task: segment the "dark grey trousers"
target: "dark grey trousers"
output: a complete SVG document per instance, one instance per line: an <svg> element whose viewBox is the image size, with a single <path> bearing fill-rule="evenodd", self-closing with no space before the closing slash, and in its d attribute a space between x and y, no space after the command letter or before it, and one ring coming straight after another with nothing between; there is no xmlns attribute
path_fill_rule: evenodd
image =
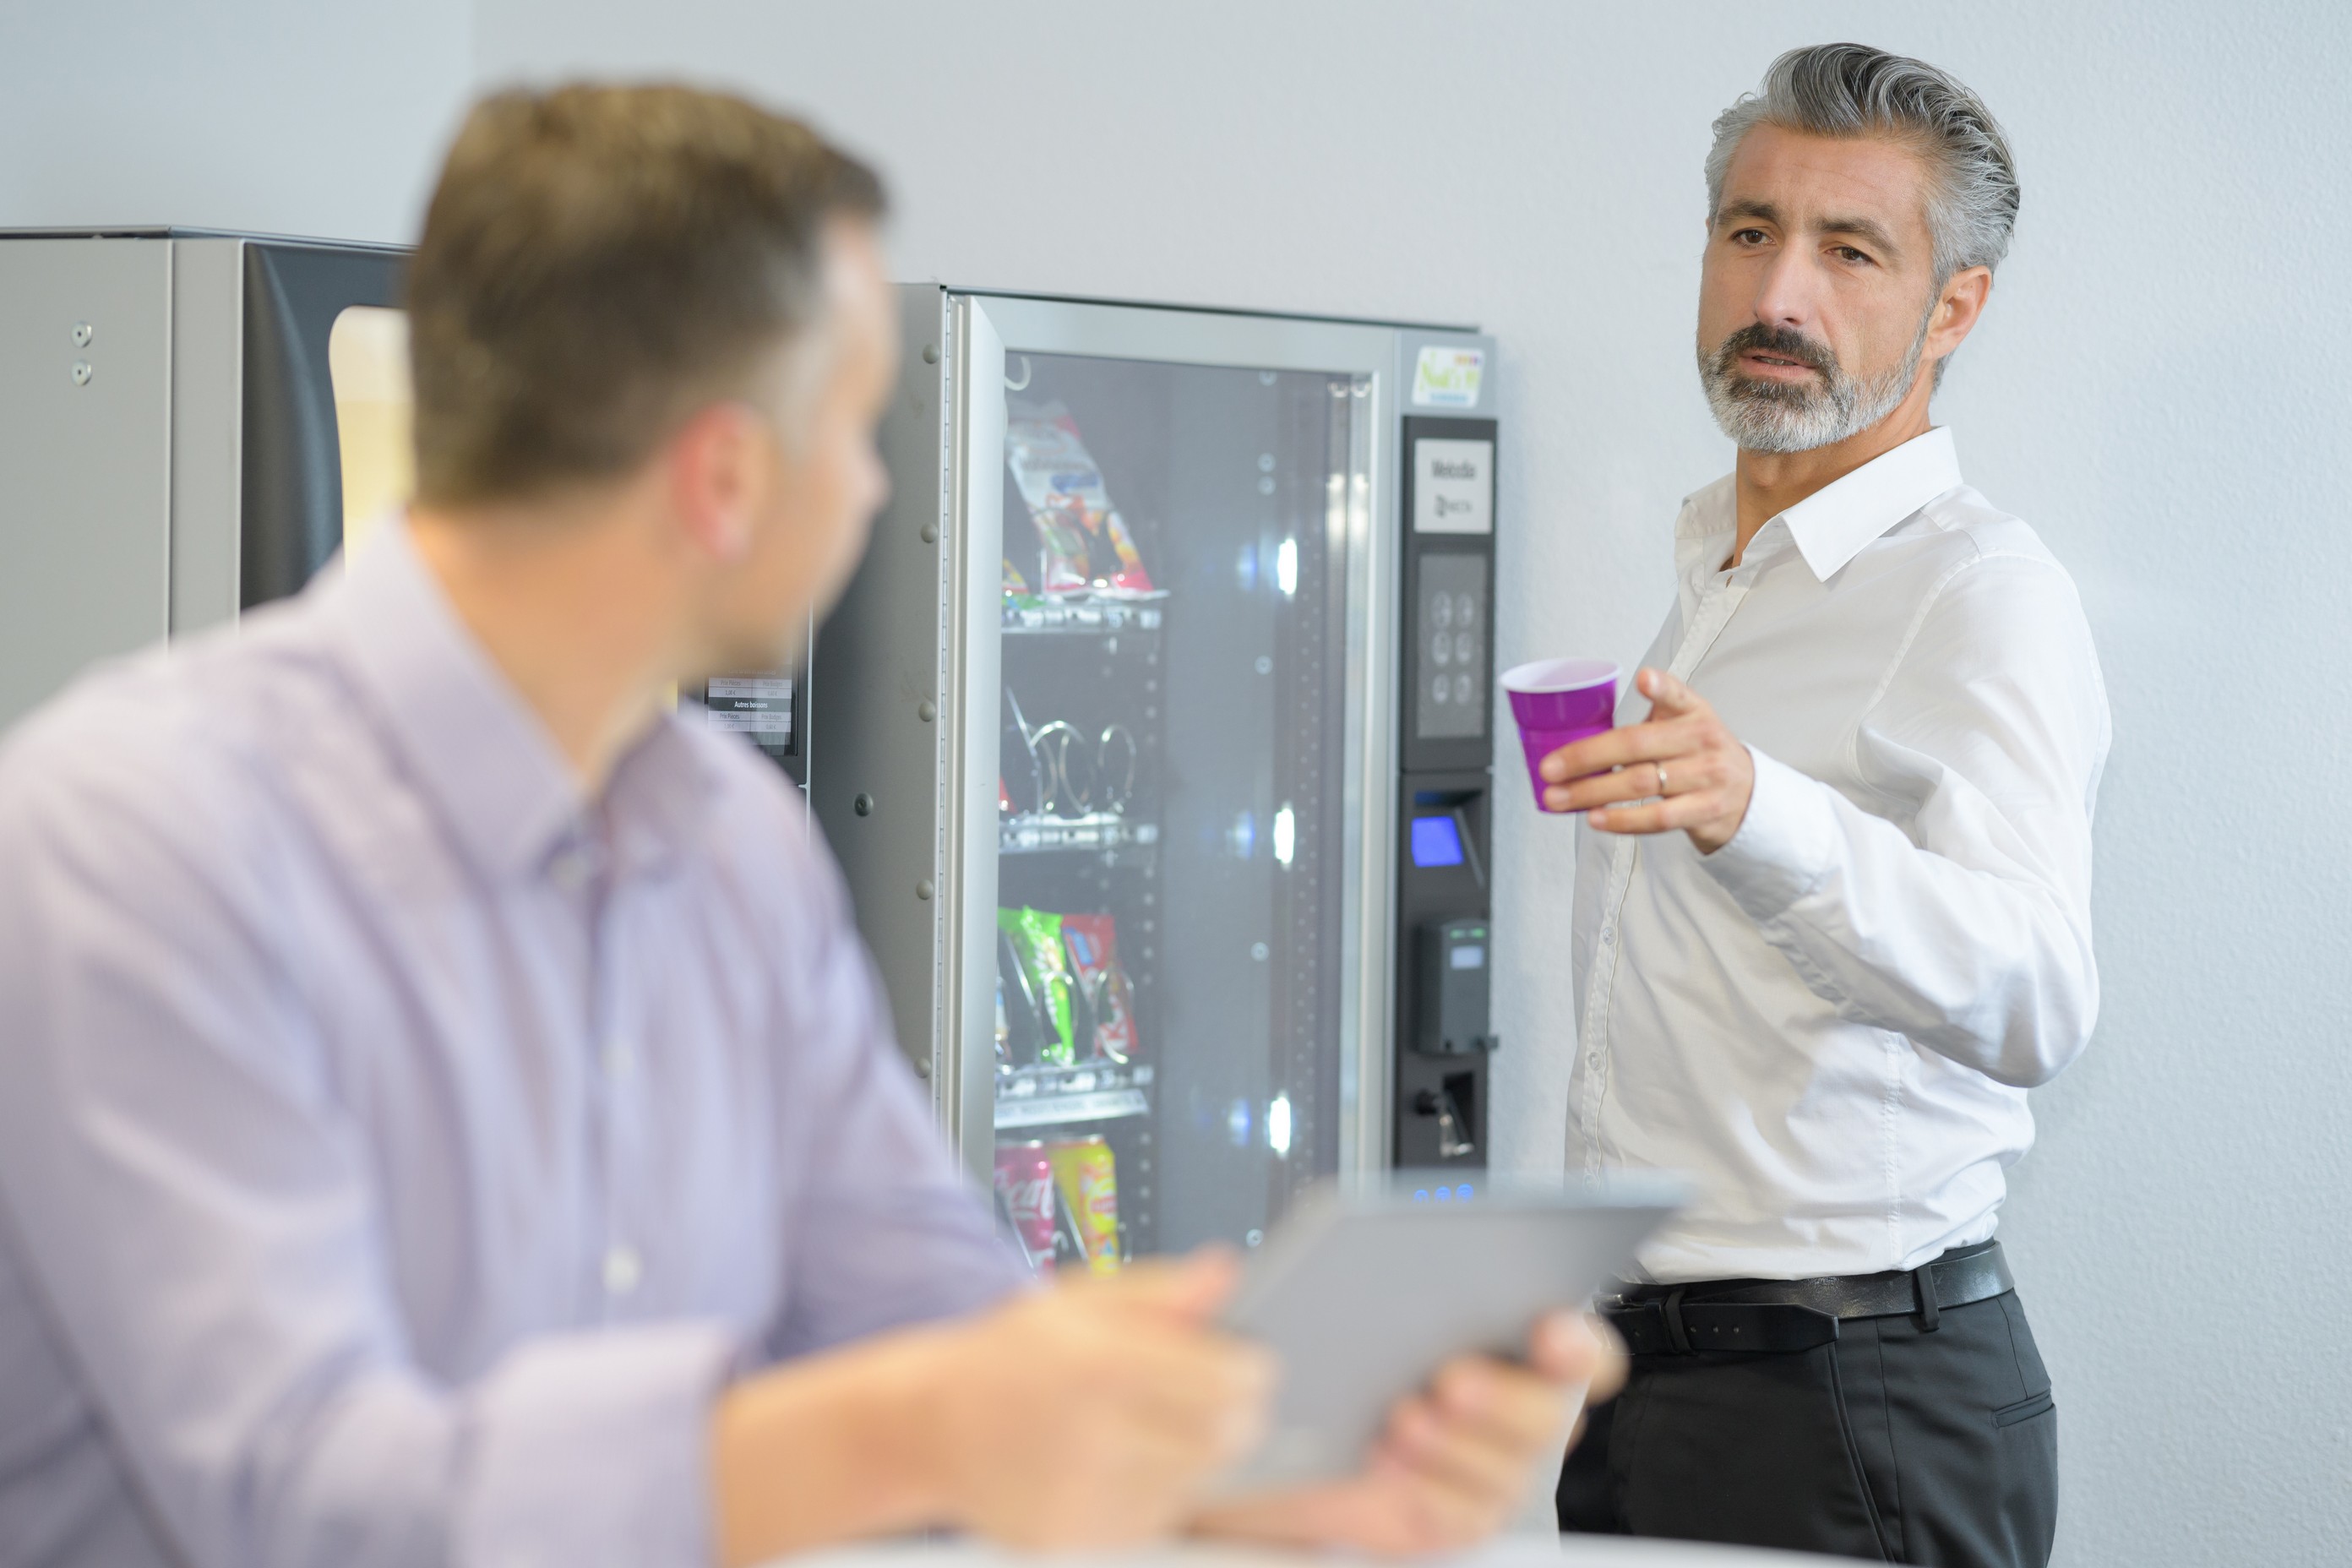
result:
<svg viewBox="0 0 2352 1568"><path fill-rule="evenodd" d="M1801 1353L1637 1356L1626 1391L1591 1414L1586 1436L1565 1464L1557 1498L1561 1530L1750 1544L1948 1568L2044 1568L2052 1548L2057 1505L2056 1415L2050 1381L2015 1293L1941 1311L1938 1330L1923 1333L1912 1317L1846 1320L1835 1342Z"/></svg>

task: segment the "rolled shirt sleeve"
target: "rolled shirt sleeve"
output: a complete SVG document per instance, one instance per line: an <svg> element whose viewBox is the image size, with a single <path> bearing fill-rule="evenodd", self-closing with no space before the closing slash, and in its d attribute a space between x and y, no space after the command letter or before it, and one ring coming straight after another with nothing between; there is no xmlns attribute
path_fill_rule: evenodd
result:
<svg viewBox="0 0 2352 1568"><path fill-rule="evenodd" d="M1894 1032L2011 1086L2044 1083L2080 1053L2096 1019L2098 991L2089 915L2091 807L2109 732L2105 699L2087 627L2070 580L2046 558L1991 553L1956 570L1929 603L1882 694L1849 738L1871 798L1864 804L1751 748L1756 779L1748 810L1733 839L1699 861L1812 990L1849 1021Z"/></svg>
<svg viewBox="0 0 2352 1568"><path fill-rule="evenodd" d="M187 1561L211 1568L260 1565L691 1563L709 1562L710 1530L704 1431L712 1397L742 1349L719 1322L680 1321L527 1340L461 1385L435 1381L415 1367L387 1278L369 1152L340 1103L273 925L301 917L253 813L110 766L45 770L20 756L0 782L0 1185L22 1260L145 1500Z"/></svg>

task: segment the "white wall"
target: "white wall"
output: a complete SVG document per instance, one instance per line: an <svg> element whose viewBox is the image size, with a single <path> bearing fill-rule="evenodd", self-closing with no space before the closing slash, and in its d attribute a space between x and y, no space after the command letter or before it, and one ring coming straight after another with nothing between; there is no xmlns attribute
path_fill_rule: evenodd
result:
<svg viewBox="0 0 2352 1568"><path fill-rule="evenodd" d="M471 0L404 0L396 6L269 0L9 0L0 6L0 226L179 225L372 240L410 237L445 138L469 88Z"/></svg>
<svg viewBox="0 0 2352 1568"><path fill-rule="evenodd" d="M476 44L483 74L672 69L744 85L804 111L879 160L895 180L903 274L1042 289L1480 322L1500 335L1507 409L1501 658L1571 650L1636 656L1665 608L1675 502L1729 461L1698 397L1690 350L1707 121L1786 46L1853 36L1945 63L1984 93L2014 134L2026 190L2019 237L1988 321L1954 369L1942 409L1974 482L2040 527L2082 583L2111 681L2117 738L2097 825L2105 1019L2086 1059L2039 1098L2045 1141L2021 1169L2005 1232L2061 1388L2067 1563L2339 1563L2352 1540L2352 1350L2333 1309L2352 1297L2346 1121L2352 1110L2349 592L2351 352L2343 290L2352 244L2341 114L2352 37L2336 5L2056 5L1727 6L1206 3L1171 7L762 5L747 0L480 0ZM1500 825L1504 1156L1531 1165L1559 1158L1569 1026L1567 831L1507 809Z"/></svg>
<svg viewBox="0 0 2352 1568"><path fill-rule="evenodd" d="M1785 46L1852 36L1938 60L1982 90L2013 132L2027 189L2016 251L1941 404L1972 480L2041 528L2081 581L2109 672L2118 734L2099 816L2099 942L2108 1005L2087 1058L2039 1098L2045 1140L2021 1169L2005 1231L2061 1391L2068 1565L2342 1562L2352 1535L2352 1351L2333 1313L2351 1294L2352 966L2345 954L2352 885L2352 595L2346 566L2352 374L2344 103L2352 38L2337 5L2075 5L1633 6L1190 0L1184 6L793 5L730 0L413 0L397 14L243 0L226 7L61 5L0 23L0 224L161 220L386 238L406 234L465 75L673 71L739 84L810 113L891 173L903 275L1040 289L1482 322L1506 345L1504 657L1570 649L1638 654L1669 595L1667 529L1677 498L1728 466L1688 364L1706 122ZM1568 1047L1567 834L1513 810L1500 823L1504 1158L1532 1166L1558 1160Z"/></svg>

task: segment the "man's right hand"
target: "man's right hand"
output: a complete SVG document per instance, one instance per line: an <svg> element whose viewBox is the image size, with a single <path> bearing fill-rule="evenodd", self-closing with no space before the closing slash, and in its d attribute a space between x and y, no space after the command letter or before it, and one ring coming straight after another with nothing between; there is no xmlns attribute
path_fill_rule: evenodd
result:
<svg viewBox="0 0 2352 1568"><path fill-rule="evenodd" d="M1098 1549L1137 1544L1169 1534L1189 1510L1205 1479L1248 1451L1264 1433L1275 1369L1267 1352L1213 1330L1210 1320L1234 1289L1239 1267L1231 1253L1205 1250L1181 1261L1137 1263L1117 1276L1080 1278L1022 1298L942 1336L928 1441L952 1522L1004 1545L1040 1550Z"/></svg>
<svg viewBox="0 0 2352 1568"><path fill-rule="evenodd" d="M1268 1353L1211 1327L1239 1277L1232 1254L1208 1250L1181 1261L1137 1263L1115 1276L1070 1278L968 1320L891 1333L778 1366L730 1388L713 1414L710 1441L719 1557L729 1565L761 1563L788 1552L931 1525L955 1526L1015 1549L1109 1549L1169 1535L1192 1509L1203 1481L1254 1446L1265 1428L1275 1368Z"/></svg>

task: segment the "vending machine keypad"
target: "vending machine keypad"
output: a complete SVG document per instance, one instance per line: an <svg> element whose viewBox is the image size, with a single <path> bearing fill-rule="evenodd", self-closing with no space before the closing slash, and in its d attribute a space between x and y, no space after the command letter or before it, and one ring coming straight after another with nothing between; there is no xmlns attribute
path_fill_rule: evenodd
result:
<svg viewBox="0 0 2352 1568"><path fill-rule="evenodd" d="M1422 556L1415 633L1418 668L1415 731L1423 739L1472 739L1486 735L1491 700L1486 671L1487 568L1485 554L1431 552Z"/></svg>

